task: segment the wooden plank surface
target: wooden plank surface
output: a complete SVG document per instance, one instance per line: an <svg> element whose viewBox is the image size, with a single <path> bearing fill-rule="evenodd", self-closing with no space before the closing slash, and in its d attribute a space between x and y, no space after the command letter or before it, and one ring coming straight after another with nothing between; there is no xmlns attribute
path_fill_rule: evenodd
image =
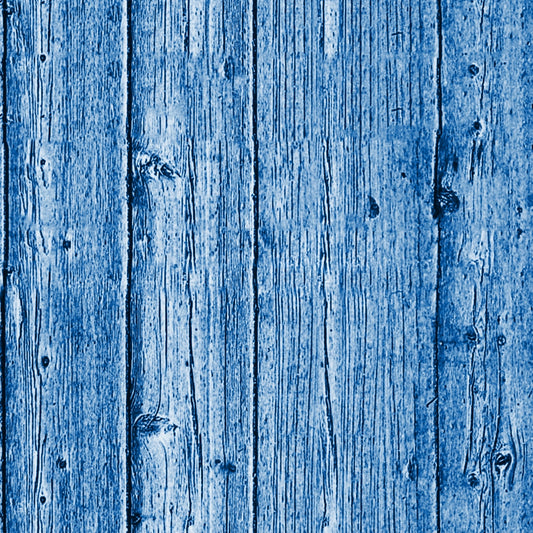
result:
<svg viewBox="0 0 533 533"><path fill-rule="evenodd" d="M524 532L533 530L533 476L531 472L533 427L531 423L533 380L531 346L533 286L531 265L533 198L531 175L533 136L532 23L533 7L530 2L459 2L443 2L442 38L443 46L442 81L442 109L443 131L439 148L438 177L445 207L440 220L441 233L439 319L439 359L442 531Z"/></svg>
<svg viewBox="0 0 533 533"><path fill-rule="evenodd" d="M258 485L257 498L258 531L437 531L434 353L437 257L436 224L433 219L433 157L437 120L435 62L437 47L436 6L433 2L389 0L346 2L341 0L286 2L275 0L257 0L258 49L257 112L258 117L259 261Z"/></svg>
<svg viewBox="0 0 533 533"><path fill-rule="evenodd" d="M530 177L533 146L533 7L526 1L415 0L134 0L128 1L18 0L4 3L3 52L0 232L3 241L1 402L2 416L2 532L208 531L337 532L530 532L533 528L532 428L533 372L531 363L533 190Z"/></svg>
<svg viewBox="0 0 533 533"><path fill-rule="evenodd" d="M0 514L0 530L4 532L4 512L6 500L5 486L6 482L6 434L5 430L6 424L6 407L5 384L6 366L5 349L6 343L5 330L6 307L5 288L8 275L7 270L8 248L7 231L8 227L7 216L8 194L5 186L6 180L0 179L0 224L1 228L0 235L2 246L2 291L0 297L0 409L0 451L1 457L0 478L0 502L2 512ZM7 115L4 94L7 83L6 77L2 75L2 82L0 86L0 96L2 100L2 142L0 142L0 165L2 176L6 175L7 152L5 145L7 121ZM0 29L0 44L3 72L7 57L7 49L4 45L4 26L2 22Z"/></svg>
<svg viewBox="0 0 533 533"><path fill-rule="evenodd" d="M132 129L134 166L132 263L132 508L131 521L135 531L245 531L249 529L250 475L250 368L253 332L252 319L252 183L249 104L250 68L249 2L189 0L179 2L135 0L132 7Z"/></svg>
<svg viewBox="0 0 533 533"><path fill-rule="evenodd" d="M5 335L6 461L5 532L125 531L125 345L126 173L125 98L126 64L125 15L122 4L105 0L90 3L79 0L33 1L19 0L3 4L7 19L6 98L7 113L6 142L10 152L5 178L9 186L9 229Z"/></svg>

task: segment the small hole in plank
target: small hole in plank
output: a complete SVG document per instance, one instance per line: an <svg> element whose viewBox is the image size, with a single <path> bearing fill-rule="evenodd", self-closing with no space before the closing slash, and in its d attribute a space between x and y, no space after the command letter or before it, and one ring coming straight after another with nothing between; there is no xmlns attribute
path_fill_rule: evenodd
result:
<svg viewBox="0 0 533 533"><path fill-rule="evenodd" d="M475 64L471 64L468 69L469 71L472 76L476 76L479 72L479 67Z"/></svg>

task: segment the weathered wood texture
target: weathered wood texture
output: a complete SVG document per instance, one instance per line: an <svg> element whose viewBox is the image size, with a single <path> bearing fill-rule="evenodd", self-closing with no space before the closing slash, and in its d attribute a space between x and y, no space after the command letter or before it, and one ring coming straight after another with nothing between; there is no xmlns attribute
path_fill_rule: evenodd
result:
<svg viewBox="0 0 533 533"><path fill-rule="evenodd" d="M250 372L253 333L252 314L252 172L249 94L251 74L248 2L188 0L178 2L134 0L132 15L132 109L134 158L132 300L132 522L136 531L245 531L249 529L251 431L249 414L251 405Z"/></svg>
<svg viewBox="0 0 533 533"><path fill-rule="evenodd" d="M8 276L6 286L6 416L5 441L7 446L5 532L125 531L125 346L126 168L125 103L126 59L125 18L122 4L110 1L86 2L79 0L17 1L7 5L7 126L9 202Z"/></svg>
<svg viewBox="0 0 533 533"><path fill-rule="evenodd" d="M2 532L264 531L281 532L533 532L532 371L531 359L533 190L530 177L533 146L533 6L526 0L122 0L15 0L4 3L1 161L6 161L0 194L0 232L3 236L2 349L2 525Z"/></svg>
<svg viewBox="0 0 533 533"><path fill-rule="evenodd" d="M263 531L435 531L437 526L434 354L437 257L436 223L433 219L433 155L437 122L435 60L437 49L436 4L424 1L325 1L292 2L258 0L258 116L260 225L259 230L259 412L258 523Z"/></svg>
<svg viewBox="0 0 533 533"><path fill-rule="evenodd" d="M7 249L6 228L6 213L7 197L5 183L5 179L0 179L0 241L2 244L2 287L0 295L0 400L0 452L1 456L0 469L0 530L4 531L5 486L6 479L5 474L6 470L5 427L6 418L5 401L5 327L6 302L4 289L7 276L7 271L5 262ZM5 128L8 124L4 118L6 110L4 94L5 82L5 77L2 70L2 83L0 83L0 96L2 99L2 142L0 142L0 166L3 177L5 173L6 153L4 140L5 138ZM6 58L6 49L4 46L4 25L0 23L0 55L3 64Z"/></svg>
<svg viewBox="0 0 533 533"><path fill-rule="evenodd" d="M443 2L442 25L442 115L443 127L439 150L438 178L442 194L439 314L439 387L442 531L533 532L533 477L530 466L533 460L531 415L533 411L532 387L533 381L531 332L533 327L532 242L533 191L531 177L533 138L532 27L533 5L525 0L516 2Z"/></svg>

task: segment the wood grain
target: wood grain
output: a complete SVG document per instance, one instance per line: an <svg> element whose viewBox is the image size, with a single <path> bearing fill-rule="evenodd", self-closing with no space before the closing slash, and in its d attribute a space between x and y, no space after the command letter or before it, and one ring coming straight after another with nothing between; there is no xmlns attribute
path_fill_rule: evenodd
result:
<svg viewBox="0 0 533 533"><path fill-rule="evenodd" d="M2 248L1 350L1 532L266 532L528 532L533 530L532 426L533 234L533 6L526 0L136 0L84 2L80 0L3 1L2 54L2 114L0 232Z"/></svg>
<svg viewBox="0 0 533 533"><path fill-rule="evenodd" d="M258 523L263 531L437 531L435 391L434 354L437 264L437 226L433 219L433 156L437 123L435 60L437 51L436 4L424 1L313 1L288 3L275 0L258 0L258 121L260 222L259 231L259 384Z"/></svg>
<svg viewBox="0 0 533 533"><path fill-rule="evenodd" d="M132 12L132 131L134 156L132 302L132 525L136 531L246 531L249 527L250 476L249 471L251 440L249 411L251 402L250 373L253 334L252 315L252 170L249 96L250 86L249 19L248 2L188 0L177 2L136 0Z"/></svg>
<svg viewBox="0 0 533 533"><path fill-rule="evenodd" d="M5 289L8 277L8 244L7 235L9 226L7 218L8 194L5 179L0 179L0 227L0 237L2 244L2 288L0 298L0 414L0 451L1 457L0 478L0 507L2 511L0 515L0 530L5 531L4 510L6 506L6 493L5 489L7 480L6 473L7 468L6 459L6 398L5 392L6 360L5 354L6 340L5 332L6 304L6 293ZM5 144L7 123L6 101L4 97L5 89L7 85L5 76L2 76L2 82L0 86L0 96L2 100L2 140L0 144L0 166L3 178L8 175L7 168L7 157L8 151ZM0 45L2 61L2 70L4 73L7 57L7 49L4 45L4 16L0 29Z"/></svg>
<svg viewBox="0 0 533 533"><path fill-rule="evenodd" d="M10 151L5 177L9 187L9 213L8 274L5 281L6 301L5 347L6 369L6 461L5 532L125 531L125 353L126 163L125 111L126 63L125 17L122 5L106 0L91 3L75 0L33 2L20 0L4 4L7 20L6 103L8 111L5 141Z"/></svg>
<svg viewBox="0 0 533 533"><path fill-rule="evenodd" d="M527 2L460 2L443 3L442 38L443 44L442 89L443 132L439 147L438 178L442 194L439 311L439 326L442 531L524 532L533 530L533 477L531 473L533 429L531 423L533 380L531 346L533 288L531 262L533 200L531 178L533 137L532 120L532 5Z"/></svg>

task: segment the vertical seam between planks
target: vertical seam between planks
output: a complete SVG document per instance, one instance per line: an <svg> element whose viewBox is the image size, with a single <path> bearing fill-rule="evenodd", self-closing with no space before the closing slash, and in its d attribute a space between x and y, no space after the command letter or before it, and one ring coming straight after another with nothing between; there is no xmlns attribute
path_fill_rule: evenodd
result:
<svg viewBox="0 0 533 533"><path fill-rule="evenodd" d="M251 24L252 54L252 77L251 82L252 114L251 121L252 145L253 201L253 217L254 221L253 236L253 264L252 268L253 300L253 342L252 381L252 507L252 531L256 533L258 524L258 454L259 426L258 412L259 396L258 386L259 366L258 322L259 318L258 291L258 241L259 219L259 170L257 124L257 28L258 24L257 17L257 0L251 0L252 16Z"/></svg>
<svg viewBox="0 0 533 533"><path fill-rule="evenodd" d="M2 351L1 358L1 397L2 463L1 467L2 483L2 501L1 505L2 519L2 533L7 533L7 451L6 447L7 439L6 433L7 425L7 393L6 388L7 350L6 327L7 290L9 255L9 149L7 139L7 50L8 40L7 36L8 22L8 0L3 0L2 5L3 35L2 74L2 139L4 156L3 175L3 183L4 187L3 202L4 217L3 226L4 233L3 240L3 256L1 314L2 327L1 334L1 347Z"/></svg>
<svg viewBox="0 0 533 533"><path fill-rule="evenodd" d="M133 260L132 241L133 224L132 211L133 189L133 164L132 141L132 92L131 88L133 43L132 28L132 0L126 0L126 29L127 49L126 68L127 72L126 119L127 163L127 265L126 304L126 353L125 376L126 402L126 447L125 451L126 471L126 532L132 532L132 458L131 454L132 442L131 403L132 396L131 385L132 353L131 320L131 298L132 264Z"/></svg>
<svg viewBox="0 0 533 533"><path fill-rule="evenodd" d="M439 173L439 150L443 126L442 93L442 68L443 46L442 21L442 0L437 0L437 48L436 69L437 123L437 130L435 139L433 176L434 202L433 209L437 224L437 265L436 288L434 348L433 364L434 378L434 395L435 401L434 416L435 438L435 449L436 513L436 525L437 533L441 532L440 499L440 439L439 416L439 326L440 318L439 314L441 274L441 212L439 205L440 178Z"/></svg>

